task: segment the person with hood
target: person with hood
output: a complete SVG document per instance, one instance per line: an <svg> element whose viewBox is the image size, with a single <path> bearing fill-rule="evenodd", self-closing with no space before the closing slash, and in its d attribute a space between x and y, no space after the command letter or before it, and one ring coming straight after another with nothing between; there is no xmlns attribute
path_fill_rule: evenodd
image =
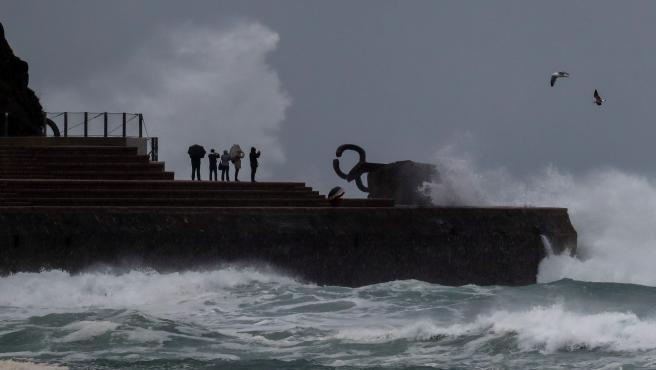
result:
<svg viewBox="0 0 656 370"><path fill-rule="evenodd" d="M256 147L251 147L250 153L249 156L251 171L251 182L256 182L255 179L255 175L258 165L258 158L260 157L261 153L260 151L256 151Z"/></svg>
<svg viewBox="0 0 656 370"><path fill-rule="evenodd" d="M235 169L235 173L234 180L237 182L239 182L238 178L238 174L240 170L241 166L241 159L244 158L245 154L239 145L235 144L231 147L230 152L231 160Z"/></svg>
<svg viewBox="0 0 656 370"><path fill-rule="evenodd" d="M221 171L221 181L230 181L229 178L229 165L231 157L230 156L227 150L224 150L222 156L221 154L219 168Z"/></svg>
<svg viewBox="0 0 656 370"><path fill-rule="evenodd" d="M209 177L210 181L215 180L213 181L217 181L217 161L220 157L220 155L216 153L215 154L215 149L211 149L209 156L208 154L209 164ZM212 174L214 174L214 177L212 177Z"/></svg>
<svg viewBox="0 0 656 370"><path fill-rule="evenodd" d="M192 170L192 182L197 176L198 181L201 181L200 170L200 166L201 160L206 154L205 148L198 144L193 144L188 149L188 154L191 158Z"/></svg>

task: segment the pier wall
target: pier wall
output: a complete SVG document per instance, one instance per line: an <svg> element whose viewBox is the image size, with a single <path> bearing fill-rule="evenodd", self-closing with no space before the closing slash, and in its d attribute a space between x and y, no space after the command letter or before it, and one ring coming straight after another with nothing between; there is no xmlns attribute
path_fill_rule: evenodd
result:
<svg viewBox="0 0 656 370"><path fill-rule="evenodd" d="M412 208L390 207L376 209L366 208L211 208L67 207L7 207L0 210L0 274L56 268L77 272L98 264L128 267L147 267L163 271L208 268L224 262L266 263L304 280L326 285L359 286L400 279L414 279L449 285L475 284L484 285L518 285L535 283L538 265L546 253L540 235L547 235L556 249L575 248L577 235L564 208L462 208L444 207Z"/></svg>

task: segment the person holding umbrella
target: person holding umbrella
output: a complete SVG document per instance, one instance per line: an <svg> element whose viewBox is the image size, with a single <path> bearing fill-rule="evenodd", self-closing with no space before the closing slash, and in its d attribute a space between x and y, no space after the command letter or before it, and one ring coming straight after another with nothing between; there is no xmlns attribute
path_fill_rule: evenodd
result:
<svg viewBox="0 0 656 370"><path fill-rule="evenodd" d="M201 181L200 171L200 167L201 159L205 156L206 152L204 147L198 144L192 144L188 149L188 154L191 158L192 172L192 182L197 176L198 181Z"/></svg>
<svg viewBox="0 0 656 370"><path fill-rule="evenodd" d="M239 145L235 144L231 147L230 152L230 154L231 160L235 169L235 173L234 180L237 182L239 182L238 178L238 174L241 167L241 159L244 158L245 154Z"/></svg>

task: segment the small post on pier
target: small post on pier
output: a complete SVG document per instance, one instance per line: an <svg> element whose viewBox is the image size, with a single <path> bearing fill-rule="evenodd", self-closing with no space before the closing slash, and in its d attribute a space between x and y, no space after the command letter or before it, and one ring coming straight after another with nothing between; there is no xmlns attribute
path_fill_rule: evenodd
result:
<svg viewBox="0 0 656 370"><path fill-rule="evenodd" d="M122 114L122 137L126 138L126 131L127 119L126 114L124 111Z"/></svg>
<svg viewBox="0 0 656 370"><path fill-rule="evenodd" d="M3 136L7 137L8 135L8 120L9 114L8 112L4 112L4 121Z"/></svg>
<svg viewBox="0 0 656 370"><path fill-rule="evenodd" d="M104 118L104 137L106 138L108 135L108 113L106 112L105 111L103 116Z"/></svg>
<svg viewBox="0 0 656 370"><path fill-rule="evenodd" d="M68 137L68 112L64 112L64 137Z"/></svg>
<svg viewBox="0 0 656 370"><path fill-rule="evenodd" d="M143 114L139 113L138 115L139 121L139 138L142 138L143 136Z"/></svg>
<svg viewBox="0 0 656 370"><path fill-rule="evenodd" d="M88 137L88 112L84 112L84 136L85 138Z"/></svg>
<svg viewBox="0 0 656 370"><path fill-rule="evenodd" d="M156 137L152 137L151 140L151 161L155 161L154 162L158 161L158 138Z"/></svg>

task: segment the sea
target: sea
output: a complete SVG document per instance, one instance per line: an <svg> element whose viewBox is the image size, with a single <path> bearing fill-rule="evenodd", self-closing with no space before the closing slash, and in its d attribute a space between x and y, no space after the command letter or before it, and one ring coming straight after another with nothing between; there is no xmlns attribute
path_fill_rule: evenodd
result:
<svg viewBox="0 0 656 370"><path fill-rule="evenodd" d="M413 280L393 281L355 288L317 285L266 265L218 265L211 269L161 273L146 269L123 270L112 266L97 267L75 275L60 270L45 270L38 273L20 273L0 278L0 369L428 369L656 369L656 187L650 178L608 169L575 177L549 168L531 181L513 183L514 191L508 191L508 178L492 172L457 184L460 189L472 188L470 193L460 193L458 201L477 203L482 199L467 199L467 194L490 194L496 203L520 206L565 205L580 236L576 256L552 254L547 237L543 246L548 253L537 271L538 284L518 287L465 285L454 287ZM485 188L503 177L500 188Z"/></svg>

